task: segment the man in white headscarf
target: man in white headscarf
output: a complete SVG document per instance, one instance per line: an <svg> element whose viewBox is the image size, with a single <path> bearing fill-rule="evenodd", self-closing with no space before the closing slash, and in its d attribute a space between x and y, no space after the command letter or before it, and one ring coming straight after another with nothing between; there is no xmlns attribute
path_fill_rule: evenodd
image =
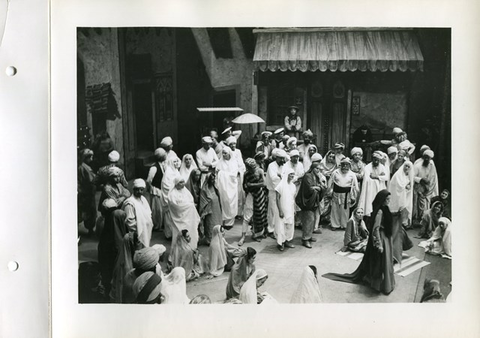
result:
<svg viewBox="0 0 480 338"><path fill-rule="evenodd" d="M126 224L130 232L136 232L139 240L144 246L149 247L151 238L153 225L152 216L152 212L148 202L143 195L146 187L146 182L142 179L136 179L133 183L133 195L126 199L122 206L126 214Z"/></svg>
<svg viewBox="0 0 480 338"><path fill-rule="evenodd" d="M160 143L160 147L164 149L167 153L166 161L167 160L172 159L178 157L174 150L173 149L173 141L171 137L169 136L167 136L162 139Z"/></svg>
<svg viewBox="0 0 480 338"><path fill-rule="evenodd" d="M232 151L232 155L233 159L237 162L238 170L238 182L237 186L238 194L238 211L237 215L239 216L243 215L243 209L245 198L245 194L243 188L243 180L246 169L243 159L243 156L241 152L237 147L237 139L235 136L231 136L226 140L226 144L230 147Z"/></svg>
<svg viewBox="0 0 480 338"><path fill-rule="evenodd" d="M108 154L108 158L109 164L100 168L97 173L98 181L97 180L97 185L105 185L108 180L109 175L108 172L109 168L114 167L118 167L118 165L117 164L120 158L120 154L117 151L113 150ZM123 170L120 174L120 183L126 188L128 187L128 183L123 172Z"/></svg>
<svg viewBox="0 0 480 338"><path fill-rule="evenodd" d="M201 181L200 186L202 187L205 181L205 179L208 174L216 165L219 159L215 151L212 147L213 141L212 137L208 136L202 137L202 148L196 152L196 158L198 166L202 174L201 177Z"/></svg>
<svg viewBox="0 0 480 338"><path fill-rule="evenodd" d="M414 179L415 183L414 185L413 208L413 221L418 223L422 219L424 211L429 208L431 198L438 196L438 178L436 168L432 160L434 157L434 152L429 149L424 151L422 158L424 160L414 163Z"/></svg>
<svg viewBox="0 0 480 338"><path fill-rule="evenodd" d="M275 160L269 164L266 175L266 186L268 190L268 215L267 213L268 221L268 236L275 238L274 231L274 221L278 216L278 209L276 205L276 193L275 189L280 182L282 178L283 166L286 162L287 154L284 150L279 149L275 149L272 152L272 156L274 156Z"/></svg>
<svg viewBox="0 0 480 338"><path fill-rule="evenodd" d="M351 169L356 175L359 186L360 187L363 180L364 174L365 163L362 161L363 153L363 149L359 147L355 147L351 149Z"/></svg>
<svg viewBox="0 0 480 338"><path fill-rule="evenodd" d="M365 216L369 217L373 210L372 203L375 197L380 190L386 189L386 181L388 180L386 168L380 161L383 157L382 153L378 151L375 151L372 156L372 162L365 166L364 171L364 178L361 192L359 200L357 207L363 208Z"/></svg>
<svg viewBox="0 0 480 338"><path fill-rule="evenodd" d="M299 145L297 148L299 152L300 158L300 159L303 163L303 160L304 156L308 153L308 149L312 141L314 135L313 134L309 128L308 130L304 131L302 135L303 137L303 144Z"/></svg>

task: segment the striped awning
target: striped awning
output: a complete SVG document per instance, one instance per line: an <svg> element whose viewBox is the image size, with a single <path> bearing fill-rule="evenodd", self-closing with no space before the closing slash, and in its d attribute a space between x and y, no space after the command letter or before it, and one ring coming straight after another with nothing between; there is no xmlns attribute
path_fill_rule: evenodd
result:
<svg viewBox="0 0 480 338"><path fill-rule="evenodd" d="M366 29L353 30L343 29L259 29L253 31L258 36L253 61L257 70L266 71L318 71L379 71L423 71L423 56L417 38L412 30L374 29L370 30Z"/></svg>

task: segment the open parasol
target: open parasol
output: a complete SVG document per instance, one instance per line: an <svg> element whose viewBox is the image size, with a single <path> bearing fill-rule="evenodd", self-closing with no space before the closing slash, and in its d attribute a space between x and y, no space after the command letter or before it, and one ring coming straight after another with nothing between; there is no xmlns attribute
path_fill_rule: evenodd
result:
<svg viewBox="0 0 480 338"><path fill-rule="evenodd" d="M265 123L265 122L262 118L257 115L250 113L245 113L241 115L232 120L232 123L241 124L248 124L261 123Z"/></svg>

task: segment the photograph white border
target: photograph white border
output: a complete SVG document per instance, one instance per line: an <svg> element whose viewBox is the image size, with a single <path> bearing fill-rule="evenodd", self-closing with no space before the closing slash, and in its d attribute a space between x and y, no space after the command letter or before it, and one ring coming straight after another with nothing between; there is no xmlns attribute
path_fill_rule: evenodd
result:
<svg viewBox="0 0 480 338"><path fill-rule="evenodd" d="M475 161L466 161L476 157L475 147L478 143L478 81L475 75L479 73L479 24L477 19L479 7L476 1L316 1L133 1L53 0L51 4L51 37L52 199L52 319L53 337L145 337L165 335L205 337L218 334L233 337L260 336L290 336L320 335L328 337L362 336L375 337L396 337L429 335L439 337L461 336L465 337L476 336L479 332L478 278L479 274L476 250L480 233L474 217L478 193L475 188L478 184ZM77 265L76 186L76 132L76 27L159 26L184 27L399 27L452 27L452 104L453 130L452 161L453 171L452 188L454 224L453 304L426 305L414 304L361 304L277 305L273 307L237 306L195 306L83 305L77 302Z"/></svg>

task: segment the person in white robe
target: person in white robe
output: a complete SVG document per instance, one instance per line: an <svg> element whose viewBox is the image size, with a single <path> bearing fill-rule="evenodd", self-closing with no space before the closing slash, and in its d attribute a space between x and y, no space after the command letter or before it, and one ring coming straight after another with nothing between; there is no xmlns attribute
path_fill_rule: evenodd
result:
<svg viewBox="0 0 480 338"><path fill-rule="evenodd" d="M229 146L232 151L233 159L237 162L238 170L238 182L237 186L238 194L238 207L237 216L243 215L243 211L245 200L245 193L243 189L243 184L244 176L246 169L246 167L243 160L243 156L241 152L237 147L237 138L234 136L230 136L226 141L227 145Z"/></svg>
<svg viewBox="0 0 480 338"><path fill-rule="evenodd" d="M414 221L418 221L422 219L425 210L429 209L431 199L439 194L438 183L438 178L436 168L433 162L431 161L434 157L434 152L431 150L425 150L422 157L423 160L414 164L414 182L415 180L414 189L413 214Z"/></svg>
<svg viewBox="0 0 480 338"><path fill-rule="evenodd" d="M214 149L212 148L213 140L210 136L206 136L202 138L202 148L196 152L196 159L198 164L198 168L199 168L202 174L201 179L201 187L204 184L206 177L211 170L215 167L218 161L218 157Z"/></svg>
<svg viewBox="0 0 480 338"><path fill-rule="evenodd" d="M284 166L284 170L288 168L293 170L294 174L293 184L294 183L296 187L296 190L297 194L300 186L301 180L305 173L303 163L299 161L300 156L298 150L294 149L289 152L289 154L290 160L286 162Z"/></svg>
<svg viewBox="0 0 480 338"><path fill-rule="evenodd" d="M441 217L438 222L438 225L435 230L431 238L426 241L420 243L419 246L425 247L425 252L434 255L439 255L445 258L451 259L452 255L452 250L451 227L451 221L445 217Z"/></svg>
<svg viewBox="0 0 480 338"><path fill-rule="evenodd" d="M168 195L168 208L170 212L170 216L173 222L172 233L172 243L176 243L180 232L185 229L188 230L191 240L189 244L193 249L197 249L199 236L198 235L198 227L200 220L192 195L185 187L185 181L178 175L174 180L174 188L172 188Z"/></svg>
<svg viewBox="0 0 480 338"><path fill-rule="evenodd" d="M233 151L227 146L222 149L222 157L217 164L216 169L217 173L216 178L216 184L218 189L222 211L222 216L225 226L232 227L236 216L238 212L238 163L233 157Z"/></svg>
<svg viewBox="0 0 480 338"><path fill-rule="evenodd" d="M408 227L411 223L412 219L413 203L414 172L412 162L407 160L403 164L396 172L390 181L389 190L391 198L389 208L392 213L400 213L401 220L403 227Z"/></svg>
<svg viewBox="0 0 480 338"><path fill-rule="evenodd" d="M243 285L241 288L239 298L242 304L260 304L264 301L264 296L257 290L265 283L268 278L268 275L265 270L261 269L255 271Z"/></svg>
<svg viewBox="0 0 480 338"><path fill-rule="evenodd" d="M358 182L355 174L350 170L351 166L351 160L348 158L343 158L340 162L340 168L335 170L332 174L328 184L328 190L327 195L332 195L331 206L332 206L331 213L331 230L343 229L347 229L346 228L350 213L350 208L356 203L356 199L359 192Z"/></svg>
<svg viewBox="0 0 480 338"><path fill-rule="evenodd" d="M151 209L146 199L143 195L146 187L146 182L142 179L136 179L133 183L133 195L128 198L124 201L122 209L125 211L126 217L125 223L130 232L136 232L139 240L145 247L149 247L153 228L152 214Z"/></svg>
<svg viewBox="0 0 480 338"><path fill-rule="evenodd" d="M317 278L317 270L315 266L311 265L303 268L302 277L301 275L300 281L297 288L293 294L290 303L296 304L303 303L322 303L322 296L320 290L319 284Z"/></svg>
<svg viewBox="0 0 480 338"><path fill-rule="evenodd" d="M161 198L163 214L164 230L164 234L167 239L170 239L172 236L173 223L168 205L168 196L171 190L174 188L175 184L174 182L176 178L180 176L179 170L181 163L180 159L177 157L169 159L165 162L167 162L165 172L161 184Z"/></svg>
<svg viewBox="0 0 480 338"><path fill-rule="evenodd" d="M161 294L163 295L163 299L162 304L189 304L190 300L187 295L186 290L186 281L185 270L181 267L175 267L171 272L162 279L161 286Z"/></svg>
<svg viewBox="0 0 480 338"><path fill-rule="evenodd" d="M294 227L295 205L296 187L293 181L295 174L292 168L285 168L282 174L283 176L281 182L275 187L276 195L276 201L278 212L274 221L275 226L274 231L277 242L277 246L280 251L283 251L285 246L289 248L294 248L294 246L291 242L294 236Z"/></svg>
<svg viewBox="0 0 480 338"><path fill-rule="evenodd" d="M274 231L274 224L275 220L278 216L278 209L276 203L276 193L275 189L280 182L282 178L283 167L287 157L287 153L283 150L279 149L275 149L272 153L273 157L274 155L276 160L269 164L267 170L266 177L265 181L268 192L268 210L267 214L268 224L268 236L275 238Z"/></svg>
<svg viewBox="0 0 480 338"><path fill-rule="evenodd" d="M194 160L193 156L190 154L185 154L182 158L182 160L179 172L180 172L180 176L186 181L188 181L190 174L193 170L198 168L197 165Z"/></svg>
<svg viewBox="0 0 480 338"><path fill-rule="evenodd" d="M160 143L160 147L164 149L167 153L167 155L166 159L168 160L173 159L178 157L174 150L173 149L173 141L171 137L169 136L167 136L162 139Z"/></svg>
<svg viewBox="0 0 480 338"><path fill-rule="evenodd" d="M365 166L364 171L364 176L363 183L358 203L358 207L363 209L365 216L369 217L373 210L372 203L374 199L378 192L386 188L386 184L387 178L385 166L380 163L380 161L383 157L381 153L377 151L375 151L372 156L372 162Z"/></svg>

